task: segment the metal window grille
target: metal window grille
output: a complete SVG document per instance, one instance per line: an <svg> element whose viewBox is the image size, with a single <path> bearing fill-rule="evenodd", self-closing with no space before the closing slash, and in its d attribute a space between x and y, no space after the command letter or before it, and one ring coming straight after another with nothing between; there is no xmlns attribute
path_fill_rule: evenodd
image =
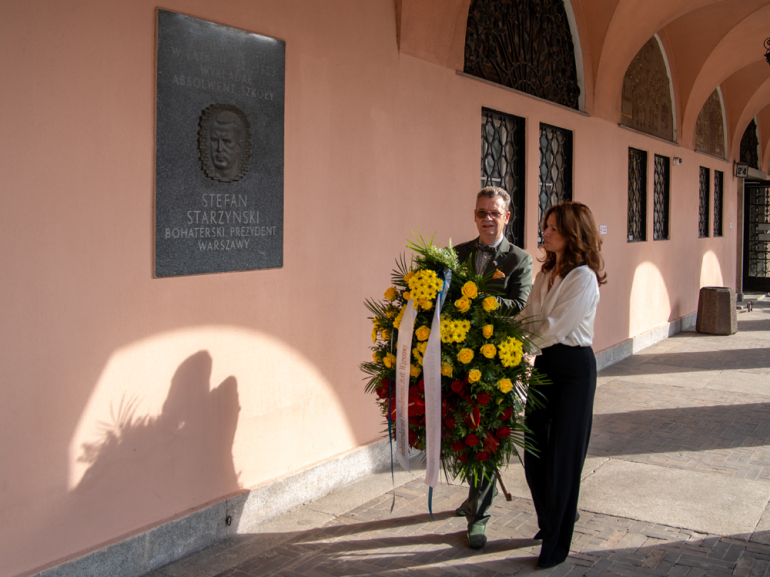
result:
<svg viewBox="0 0 770 577"><path fill-rule="evenodd" d="M539 151L540 156L539 179L539 217L538 242L541 246L544 242L542 230L542 220L548 208L560 202L572 200L572 131L541 123L540 128Z"/></svg>
<svg viewBox="0 0 770 577"><path fill-rule="evenodd" d="M646 187L647 155L645 151L629 148L628 171L628 217L627 238L628 242L646 241Z"/></svg>
<svg viewBox="0 0 770 577"><path fill-rule="evenodd" d="M715 170L714 173L714 211L713 234L714 237L723 237L722 224L723 200L723 172Z"/></svg>
<svg viewBox="0 0 770 577"><path fill-rule="evenodd" d="M655 155L654 160L654 198L653 207L654 211L653 222L653 240L664 240L669 238L669 198L670 176L670 158L663 156Z"/></svg>
<svg viewBox="0 0 770 577"><path fill-rule="evenodd" d="M523 118L484 108L482 112L481 141L481 186L497 186L506 190L511 195L511 217L505 231L507 237L515 246L523 247L524 221L524 168L525 122Z"/></svg>
<svg viewBox="0 0 770 577"><path fill-rule="evenodd" d="M709 198L710 172L708 168L700 167L699 200L699 238L704 238L708 237L709 211Z"/></svg>
<svg viewBox="0 0 770 577"><path fill-rule="evenodd" d="M742 137L740 144L740 161L747 164L751 167L759 169L759 145L757 127L757 122L753 119L746 128Z"/></svg>

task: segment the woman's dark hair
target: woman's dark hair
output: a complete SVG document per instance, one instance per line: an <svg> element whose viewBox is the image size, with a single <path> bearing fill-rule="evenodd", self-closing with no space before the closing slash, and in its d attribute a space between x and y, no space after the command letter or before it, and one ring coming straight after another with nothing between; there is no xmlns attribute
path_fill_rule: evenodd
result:
<svg viewBox="0 0 770 577"><path fill-rule="evenodd" d="M600 253L602 243L592 213L586 205L578 202L563 202L549 208L546 212L541 225L544 231L549 217L554 215L558 232L565 238L566 245L560 266L557 272L559 276L564 277L575 268L582 265L587 265L596 275L599 285L606 283L606 274L602 272L604 265L603 259ZM542 271L551 272L556 266L556 254L546 250L546 254L542 261Z"/></svg>

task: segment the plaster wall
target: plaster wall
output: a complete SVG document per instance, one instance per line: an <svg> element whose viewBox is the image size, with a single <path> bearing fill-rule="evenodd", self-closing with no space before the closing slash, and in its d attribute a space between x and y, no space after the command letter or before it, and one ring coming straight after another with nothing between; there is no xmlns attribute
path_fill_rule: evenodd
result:
<svg viewBox="0 0 770 577"><path fill-rule="evenodd" d="M362 301L386 290L394 261L413 231L435 232L438 244L475 237L471 213L479 182L480 120L483 106L526 118L526 249L537 257L538 123L543 122L574 130L574 198L591 206L599 223L608 227L604 248L608 277L597 316L595 350L601 350L695 310L700 285L729 284L735 276L735 237L728 225L736 213L735 186L728 164L584 115L469 78L398 51L393 1L169 0L163 8L286 40L285 204L283 269L153 280L155 4L148 1L27 0L0 7L0 73L14 83L0 94L0 148L2 248L0 362L4 372L0 427L0 575L27 574L248 488L259 486L380 438L381 420L373 402L363 394L358 362L368 359L370 325ZM671 241L626 243L628 146L648 151L648 238L652 238L652 154L685 158L671 173ZM725 171L725 237L697 239L699 165Z"/></svg>

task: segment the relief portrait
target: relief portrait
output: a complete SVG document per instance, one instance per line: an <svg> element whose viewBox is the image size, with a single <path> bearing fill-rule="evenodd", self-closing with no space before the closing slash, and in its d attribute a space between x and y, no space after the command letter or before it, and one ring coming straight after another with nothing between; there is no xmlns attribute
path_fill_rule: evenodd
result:
<svg viewBox="0 0 770 577"><path fill-rule="evenodd" d="M248 171L251 157L251 133L249 121L244 111L234 105L218 103L208 107L202 112L199 123L199 152L203 170L209 178L222 182L234 182L243 178Z"/></svg>

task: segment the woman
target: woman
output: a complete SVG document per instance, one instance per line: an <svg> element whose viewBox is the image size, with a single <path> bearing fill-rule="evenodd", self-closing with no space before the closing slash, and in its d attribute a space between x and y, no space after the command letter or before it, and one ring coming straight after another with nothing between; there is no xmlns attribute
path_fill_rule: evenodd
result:
<svg viewBox="0 0 770 577"><path fill-rule="evenodd" d="M599 296L599 285L606 282L600 250L601 242L591 211L581 203L565 202L547 209L543 223L545 256L522 316L533 320L529 328L536 336L532 340L539 350L534 366L549 378L552 384L542 387L544 406L537 408L528 402L527 441L536 448L537 454L525 453L526 477L537 513L539 530L535 538L543 540L537 568L548 568L562 563L568 556L576 517L581 475L591 431L593 404L596 385L596 364L592 348L594 322Z"/></svg>

